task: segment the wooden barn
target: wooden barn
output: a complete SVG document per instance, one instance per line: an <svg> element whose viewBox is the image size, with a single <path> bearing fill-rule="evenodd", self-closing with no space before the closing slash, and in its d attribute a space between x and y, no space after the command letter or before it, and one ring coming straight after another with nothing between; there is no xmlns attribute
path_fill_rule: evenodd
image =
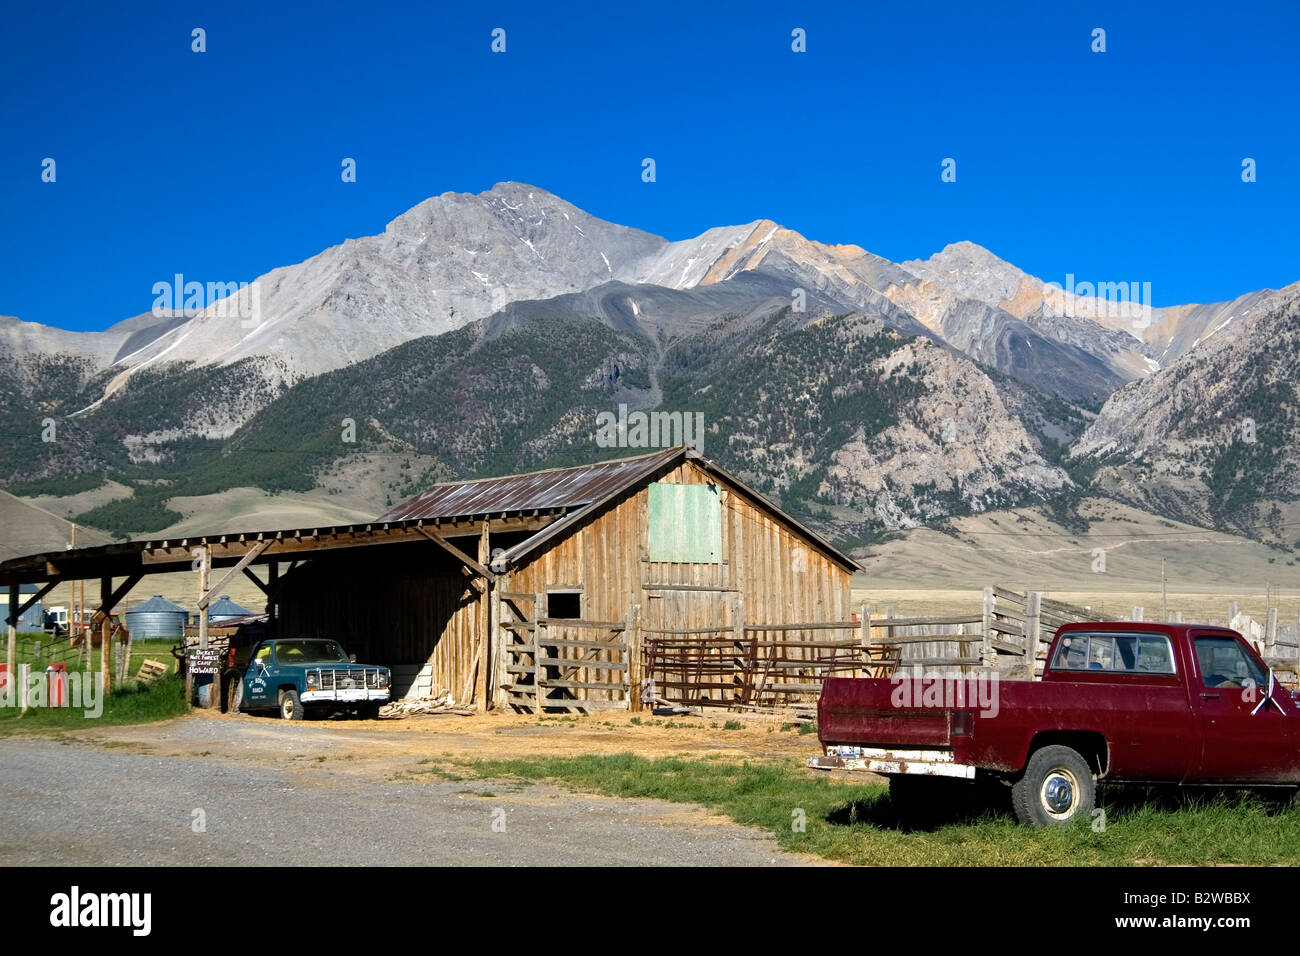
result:
<svg viewBox="0 0 1300 956"><path fill-rule="evenodd" d="M639 710L646 703L668 702L762 710L814 699L826 674L860 672L873 660L868 629L850 615L850 578L855 562L712 462L684 446L641 456L533 473L435 485L373 521L333 527L227 532L174 539L140 540L24 556L0 563L0 582L19 614L61 582L98 580L101 620L147 575L196 570L199 616L195 648L210 648L209 608L232 579L243 573L267 596L265 629L271 635L336 637L359 659L392 667L395 694L414 698L450 692L459 704L537 711ZM16 661L16 621L9 621L7 667ZM112 659L105 650L99 663L106 683L111 680ZM19 587L35 582L42 586L23 603Z"/></svg>
<svg viewBox="0 0 1300 956"><path fill-rule="evenodd" d="M569 468L432 486L377 520L385 525L419 524L425 539L321 552L283 575L275 607L280 634L339 636L360 658L391 665L397 692L415 697L449 691L460 701L530 710L636 709L653 699L730 706L786 703L782 696L816 694L816 681L844 661L860 667L860 645L851 632L840 642L826 640L823 629L790 627L802 622L849 622L850 577L857 563L713 463L684 446L640 456Z"/></svg>

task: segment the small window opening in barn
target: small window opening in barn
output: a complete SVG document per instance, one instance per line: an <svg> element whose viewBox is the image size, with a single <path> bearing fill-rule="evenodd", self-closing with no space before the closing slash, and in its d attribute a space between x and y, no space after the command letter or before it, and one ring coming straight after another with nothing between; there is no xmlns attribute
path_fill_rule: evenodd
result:
<svg viewBox="0 0 1300 956"><path fill-rule="evenodd" d="M558 619L581 619L581 592L575 591L550 591L547 595L547 617Z"/></svg>

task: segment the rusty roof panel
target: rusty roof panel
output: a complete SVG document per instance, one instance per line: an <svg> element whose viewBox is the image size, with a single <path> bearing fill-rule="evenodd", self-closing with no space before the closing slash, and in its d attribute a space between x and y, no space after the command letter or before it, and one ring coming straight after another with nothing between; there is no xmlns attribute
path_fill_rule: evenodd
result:
<svg viewBox="0 0 1300 956"><path fill-rule="evenodd" d="M438 484L403 502L376 521L392 521L462 517L511 512L576 508L601 500L685 454L685 448L677 447L646 455L574 467L554 469L526 474Z"/></svg>

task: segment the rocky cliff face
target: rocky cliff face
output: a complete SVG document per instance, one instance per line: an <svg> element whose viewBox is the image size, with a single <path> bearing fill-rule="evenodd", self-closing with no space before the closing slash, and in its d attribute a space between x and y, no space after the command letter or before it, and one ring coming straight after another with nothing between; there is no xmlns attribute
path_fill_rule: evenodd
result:
<svg viewBox="0 0 1300 956"><path fill-rule="evenodd" d="M1127 385L1112 396L1072 449L1072 459L1097 465L1097 487L1117 497L1164 514L1204 525L1228 527L1289 542L1283 520L1286 503L1300 496L1300 404L1295 373L1300 364L1300 283L1256 299L1233 317L1222 321L1192 349L1148 379Z"/></svg>

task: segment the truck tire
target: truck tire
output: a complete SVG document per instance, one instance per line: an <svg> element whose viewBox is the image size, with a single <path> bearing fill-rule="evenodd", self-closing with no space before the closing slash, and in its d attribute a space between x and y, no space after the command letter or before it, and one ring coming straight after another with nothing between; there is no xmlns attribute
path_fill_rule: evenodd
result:
<svg viewBox="0 0 1300 956"><path fill-rule="evenodd" d="M281 717L288 720L303 720L305 716L305 709L297 691L292 689L280 690L279 699L279 712Z"/></svg>
<svg viewBox="0 0 1300 956"><path fill-rule="evenodd" d="M1068 824L1079 819L1090 819L1095 801L1096 786L1091 767L1077 751L1062 745L1048 745L1031 754L1023 774L1012 786L1012 806L1016 817L1021 823L1033 826Z"/></svg>
<svg viewBox="0 0 1300 956"><path fill-rule="evenodd" d="M242 677L236 674L228 679L228 689L226 699L226 713L238 714L242 705Z"/></svg>

